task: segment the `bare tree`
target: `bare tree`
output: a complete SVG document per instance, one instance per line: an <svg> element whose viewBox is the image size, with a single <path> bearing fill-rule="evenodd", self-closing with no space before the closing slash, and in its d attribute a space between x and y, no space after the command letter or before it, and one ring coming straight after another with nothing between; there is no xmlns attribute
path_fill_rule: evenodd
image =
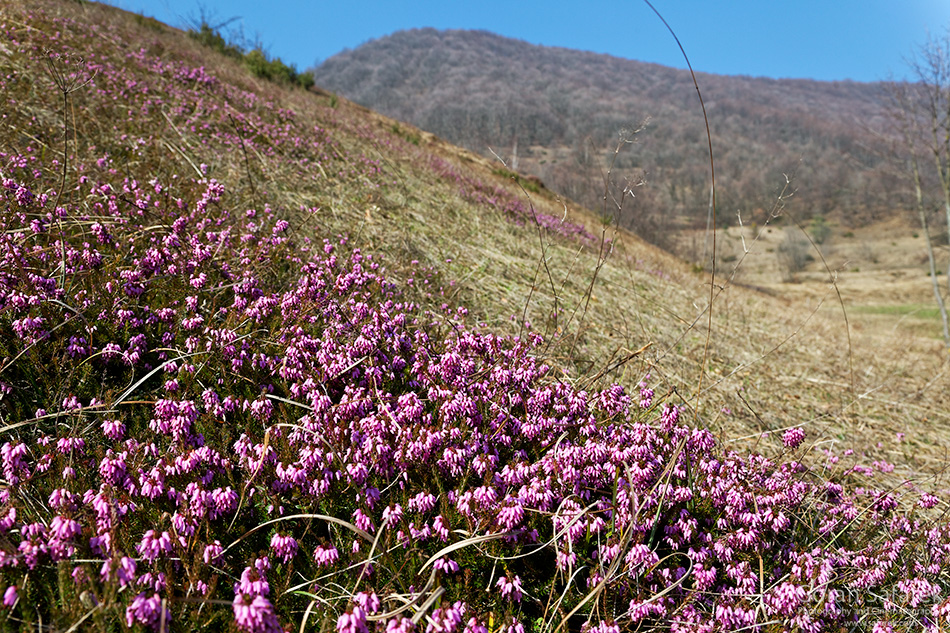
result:
<svg viewBox="0 0 950 633"><path fill-rule="evenodd" d="M915 81L911 83L902 82L890 84L890 112L900 150L897 155L904 166L914 191L914 202L925 240L934 295L941 316L945 345L950 349L950 329L945 298L938 282L933 233L928 220L927 197L928 183L933 182L936 196L943 209L947 226L950 232L950 30L940 39L929 38L910 62ZM950 291L950 259L947 265L947 284ZM926 173L932 168L933 174Z"/></svg>
<svg viewBox="0 0 950 633"><path fill-rule="evenodd" d="M776 254L783 276L783 281L790 282L795 280L798 273L804 270L811 257L809 252L811 244L803 232L794 226L785 229L785 239L778 246Z"/></svg>

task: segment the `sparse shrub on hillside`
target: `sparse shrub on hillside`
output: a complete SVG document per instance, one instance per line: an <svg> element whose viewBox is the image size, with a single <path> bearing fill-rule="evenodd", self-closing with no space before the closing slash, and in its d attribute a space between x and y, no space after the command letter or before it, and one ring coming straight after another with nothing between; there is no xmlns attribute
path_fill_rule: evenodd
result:
<svg viewBox="0 0 950 633"><path fill-rule="evenodd" d="M295 85L308 89L314 86L314 78L312 72L308 71L299 73L294 65L287 65L279 58L270 59L262 49L256 48L245 52L241 46L227 41L218 31L203 21L198 30L189 29L189 35L204 45L225 55L237 59L242 59L246 68L255 76L272 81Z"/></svg>
<svg viewBox="0 0 950 633"><path fill-rule="evenodd" d="M135 14L134 18L136 23L152 31L160 33L165 31L165 27L163 23L152 17L139 14Z"/></svg>
<svg viewBox="0 0 950 633"><path fill-rule="evenodd" d="M280 83L295 85L308 89L314 85L313 75L309 72L299 73L294 65L287 65L279 58L269 59L265 53L259 49L253 49L244 55L244 64L255 76Z"/></svg>
<svg viewBox="0 0 950 633"><path fill-rule="evenodd" d="M187 32L191 37L203 45L231 58L240 59L244 57L244 50L238 45L228 41L215 29L205 22L203 20L197 30L191 29Z"/></svg>
<svg viewBox="0 0 950 633"><path fill-rule="evenodd" d="M421 141L421 135L417 132L405 130L404 128L397 123L393 123L390 130L396 135L402 138L412 144L418 146Z"/></svg>
<svg viewBox="0 0 950 633"><path fill-rule="evenodd" d="M272 74L272 70L271 65L264 54L260 49L255 49L247 52L244 56L244 64L254 76L269 79L277 79L276 74Z"/></svg>
<svg viewBox="0 0 950 633"><path fill-rule="evenodd" d="M539 179L532 177L527 177L520 174L504 168L495 168L493 173L502 177L515 180L522 189L535 194L540 193L542 185Z"/></svg>
<svg viewBox="0 0 950 633"><path fill-rule="evenodd" d="M795 226L785 228L785 239L778 245L776 253L784 281L792 281L798 273L804 270L806 266L813 258L810 253L811 244L806 236Z"/></svg>
<svg viewBox="0 0 950 633"><path fill-rule="evenodd" d="M307 91L315 85L315 81L313 73L310 71L305 71L296 73L295 83Z"/></svg>
<svg viewBox="0 0 950 633"><path fill-rule="evenodd" d="M819 245L825 244L832 234L832 228L824 216L815 214L809 222L808 230L814 242Z"/></svg>

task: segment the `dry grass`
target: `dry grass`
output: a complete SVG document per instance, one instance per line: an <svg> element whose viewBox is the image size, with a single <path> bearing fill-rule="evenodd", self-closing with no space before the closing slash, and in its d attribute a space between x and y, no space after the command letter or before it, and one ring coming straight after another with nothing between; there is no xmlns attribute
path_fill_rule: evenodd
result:
<svg viewBox="0 0 950 633"><path fill-rule="evenodd" d="M1 156L38 191L57 189L76 242L85 240L87 230L101 239L105 227L92 225L94 217L108 217L117 239L108 244L116 257L87 275L79 266L70 270L62 254L61 280L45 276L56 275L59 248L44 245L42 196L27 200L29 190L4 181L8 213L18 221L5 233L12 251L21 235L35 239L35 249L17 257L18 272L37 287L43 285L49 304L70 309L70 315L20 350L18 336L6 336L17 369L16 388L6 388L15 401L2 421L6 431L24 435L36 447L53 444L44 427L56 419L56 468L49 473L73 473L74 432L106 406L110 415L126 405L138 407L123 418L131 424L118 431L118 420L102 420L102 436L115 446L128 429L128 446L135 444L163 469L201 444L239 457L230 471L220 470L221 483L234 483L236 509L220 539L212 532L210 515L194 531L204 540L229 543L234 570L215 569L211 587L199 588L207 596L226 596L190 609L199 600L177 585L169 595L184 597L175 613L190 613L192 624L214 609L220 628L232 628L232 613L239 628L239 607L254 593L259 612L275 617L272 602L256 600L271 591L253 587L247 563L267 550L284 558L273 594L284 614L324 611L320 625L324 629L338 616L355 617L354 603L370 571L363 565L369 561L386 570L372 579L386 600L404 600L417 623L426 617L436 620L436 602L450 584L435 586L436 563L445 554L458 552L456 571L464 566L472 575L457 585L465 597L488 593L499 583L526 581L526 595L552 592L561 580L557 561L561 552L571 552L573 536L558 544L569 528L557 529L550 540L536 550L546 552L543 562L523 561L523 552L511 556L500 548L502 535L487 530L502 529L505 537L530 513L533 524L548 529L552 518L542 494L538 505L518 502L507 491L500 512L494 502L502 498L478 478L511 471L508 467L535 451L549 453L551 469L565 471L527 484L526 491L563 486L561 504L594 490L603 497L585 510L611 518L611 533L590 528L584 546L590 553L581 566L599 570L580 594L551 608L527 605L521 615L537 617L533 630L562 628L573 614L593 617L622 617L619 611L644 585L633 585L618 571L629 549L656 550L656 565L665 565L650 601L680 589L687 581L674 580L667 566L682 564L675 559L695 544L712 542L695 533L678 544L653 538L673 529L673 517L699 516L703 527L728 532L720 543L741 542L728 517L736 515L735 527L760 520L745 510L768 491L770 514L775 507L774 485L788 494L788 515L794 515L794 533L791 539L748 541L734 563L760 562L756 595L765 609L765 577L777 583L792 574L757 549L761 544L782 556L814 551L817 542L827 545L829 557L842 553L840 537L846 530L822 525L831 494L825 483L847 478L847 466L870 464L887 473L883 459L899 465L890 475L878 477L874 484L896 486L908 479L922 480L930 474L943 473L947 412L945 351L936 350L930 338L911 327L885 327L873 319L908 319L907 310L880 308L887 305L887 294L863 285L868 297L862 314L852 304L862 294L840 275L833 284L814 267L802 273L801 284L776 284L759 265L758 250L769 248L769 236L755 242L751 255L741 253L741 267L734 277L724 270L715 279L545 189L530 195L492 163L321 91L296 90L254 79L234 61L200 48L185 35L99 6L49 1L0 7L0 19L13 40L28 43L15 51L0 48L0 59L10 59L14 75L0 78L9 92L8 124L0 129ZM74 630L92 616L102 621L122 610L122 599L129 603L126 617L146 623L159 607L164 615L166 596L141 594L114 599L122 588L122 578L103 573L101 562L86 557L86 550L64 553L62 566L7 570L18 588L5 591L4 601L23 596L18 616L29 622L34 604L53 609L65 604L54 630ZM144 353L177 352L172 364L165 356L143 359L138 351L121 352L130 360L128 385L117 378L114 386L97 379L82 356L118 355L111 343L129 336L130 319L119 315L137 289L133 282L144 260L163 254L145 245L168 245L169 260L155 276L167 284L152 286L151 292L163 302L146 304L150 315L168 314L157 305L187 306L170 311L182 326ZM442 542L450 539L447 524L463 539L429 552L413 572L411 559L424 550L412 548L405 556L404 534L390 530L386 513L422 503L411 499L435 499L427 490L434 484L442 495L445 480L459 486L439 508L450 518L444 524L442 514L432 520ZM473 461L482 465L434 465L434 452L406 448L418 461L389 462L379 479L357 479L378 466L346 461L364 450L370 458L383 445L421 446L414 429L430 438L430 420L446 425L439 436L457 441L477 454ZM172 540L164 522L171 521L171 532L179 532L164 505L141 504L142 513L123 519L121 545L114 545L116 562L120 552L138 552L140 569L161 562L150 554L157 547L170 554ZM295 568L297 537L282 532L296 526L301 539L323 543L339 526L372 543L366 558L354 547L345 568L324 574L307 561L308 567ZM325 448L328 465L342 454L339 471L323 467L321 476L341 483L301 502L304 496L276 482L259 481L273 468L275 476L297 450L301 459ZM52 43L70 55L88 55L91 63L101 64L100 86L89 80L89 90L78 89L65 101L42 71ZM554 368L551 372L538 368L524 345L509 353L479 352L479 362L463 373L452 366L475 357L466 339L479 331L520 336L532 329L548 341L537 353ZM81 310L73 309L44 287L72 283L71 275L92 288L63 294L72 304L90 306L89 317L98 312L97 344L82 352L86 339L44 340ZM113 458L106 441L93 449L97 454L82 462L91 466L69 485L91 495L97 485L124 489L125 458ZM570 481L565 474L574 467L570 450L561 466L558 456L562 440L577 447L603 445L603 454L621 463L626 472ZM849 448L858 453L844 458L839 468L814 468L819 475L814 487L807 483L807 498L791 499L808 470L788 461L800 458L823 461L820 452L798 447L797 432L789 433L782 449L782 430L803 425L811 446L834 448L839 455ZM50 476L37 477L14 491L25 516L18 521L33 521L51 513L54 499L70 491L52 493L50 486L60 485ZM862 552L886 547L896 524L847 517L847 547ZM168 453L138 440L148 430L193 411L202 436L180 441L173 434ZM298 286L297 267L317 250L327 269L337 270L331 260L354 246L373 256L350 259L353 270L321 277L319 273ZM105 578L103 597L91 612L78 587L66 581L66 558L77 554L91 577ZM77 187L88 168L91 182L106 176L125 194L108 197L109 204L127 204L128 224L121 214L108 216L87 188ZM211 361L186 368L177 362L212 352L213 337L221 337L222 355L236 353L227 341L249 340L245 375L243 358L218 367ZM367 325L390 318L379 313L360 317L366 302L408 297L433 310L425 313L398 304L390 320L399 330ZM197 539L178 539L187 554L174 553L191 581L207 570L215 550L205 550L204 565L199 562ZM679 425L681 407L685 423L712 429L727 448L751 448L777 455L780 465L758 457L713 453L709 433ZM717 620L719 599L745 607L749 590L731 596L729 583L692 591L706 600ZM294 364L295 347L309 337L305 324L322 333L304 344L322 354L335 346L339 353L319 365ZM362 427L390 417L393 427L414 425L412 432L373 435L358 451L356 438ZM4 444L5 479L26 471L11 455L44 453L17 441ZM78 521L59 516L50 521L50 552L65 532L65 540L84 532ZM205 271L195 274L213 237L219 251L228 243L227 257L204 264L210 276L223 273L208 289ZM847 502L860 516L889 512L890 500ZM492 419L496 407L509 417L498 418L490 436L480 430L464 436L459 428L473 425L477 418ZM545 395L522 397L511 387L517 374L529 375ZM487 515L483 518L451 514L468 491ZM224 418L225 407L214 390L204 388L215 380L231 393L225 400L235 409L243 402L241 417ZM45 326L43 319L24 317L9 324L9 332L30 334ZM906 522L901 528L936 551L941 542ZM201 328L212 347L188 333L206 318L225 321L222 331L211 325ZM297 382L275 390L270 377L294 370L306 387ZM612 381L623 383L635 398L630 406L618 391L593 391ZM504 466L481 459L495 454L491 442L510 447ZM290 427L314 435L311 444L272 431ZM260 286L275 291L246 306L243 316L238 306ZM920 503L927 510L941 499L908 494L902 503ZM565 402L580 402L562 424L554 414ZM321 240L349 236L349 248L321 247ZM524 417L550 426L545 435L518 423ZM626 453L641 432L655 438L641 445L643 453ZM65 150L70 160L58 171L45 162ZM102 296L95 289L113 291L115 280L132 280L123 292ZM452 304L470 309L467 325L452 316ZM361 403L373 398L380 403L379 416L367 414ZM620 528L621 507L642 527ZM303 409L327 418L311 427L311 415L290 423ZM609 605L612 598L602 589L623 587L618 605ZM241 227L235 242L226 242L221 235L235 225ZM61 29L55 38L40 38L37 28ZM353 282L382 259L384 270ZM328 301L309 303L307 284ZM347 294L348 284L368 284L363 294ZM917 294L907 294L904 306L925 305ZM83 14L82 23L55 20L60 15ZM460 397L433 394L451 383ZM162 384L154 376L163 369L177 377ZM374 520L360 509L363 502L375 516L378 533L370 537ZM160 90L123 91L123 86L161 86ZM603 547L619 547L608 567ZM910 557L897 563L901 575L911 569ZM44 355L24 356L29 348L43 345ZM546 383L558 379L590 393ZM768 288L768 293L735 283L734 279ZM35 156L35 173L18 164ZM39 527L20 529L21 544ZM314 586L313 596L285 594ZM87 399L96 390L85 413L76 393ZM431 568L428 582L419 590L420 574ZM401 407L417 412L399 423ZM150 91L169 98L146 100L141 95ZM199 419L194 403L200 397L205 410ZM132 178L148 184L151 190L130 185ZM28 313L12 301L10 314ZM667 544L680 551L660 558ZM353 583L344 587L347 570L354 571ZM46 413L46 400L63 410ZM400 297L388 286L392 281L404 292ZM90 33L99 33L102 40L90 45ZM734 506L727 489L742 497ZM230 308L223 291L235 292ZM194 222L179 238L179 225ZM470 604L486 611L491 601ZM75 417L74 428L58 421ZM73 384L84 383L83 391L73 393ZM83 509L80 519L97 521ZM140 479L148 462L138 462ZM320 524L319 533L312 532L311 520ZM858 476L862 490L870 477ZM644 475L656 464L662 472ZM218 179L224 191L204 177ZM943 583L939 570L928 573ZM449 449L439 464L449 464ZM29 268L43 273L24 276ZM174 501L176 505L188 502L185 496ZM47 14L35 16L37 5ZM172 228L164 238L156 232ZM629 492L622 493L621 475ZM374 364L364 372L356 366Z"/></svg>
<svg viewBox="0 0 950 633"><path fill-rule="evenodd" d="M157 117L153 158L165 167L152 170L191 173L194 166L205 162L226 186L234 206L267 204L292 214L302 207L321 209L316 215L298 215L297 232L318 237L346 234L367 252L384 254L389 275L404 281L433 266L446 286L444 294L414 293L421 301L461 303L492 330L518 334L526 320L552 340L549 355L561 364L563 378L581 383L593 376L634 387L648 373L660 390L674 390L690 407L698 424L707 425L735 443L766 447L759 434L804 423L813 442L827 442L901 462L907 474L939 471L946 465L950 431L946 355L932 336L854 310L852 300L892 273L869 268L859 285L851 272L837 278L851 322L850 343L841 307L826 274L816 268L806 274L817 279L798 285L765 282L774 247L767 233L743 263L736 281L769 289L768 294L718 278L711 333L705 331L709 276L628 233L604 225L599 217L548 191L528 195L514 182L491 173L499 166L401 122L396 134L393 121L322 91L291 90L251 77L236 61L210 53L175 28L151 29L98 4L41 3L47 12L86 13L84 19L112 23L130 31L128 41L208 65L211 73L296 113L296 126L329 128L343 151L378 160L388 185L378 188L354 178L301 179L284 156L252 151L223 153L201 145L186 132ZM610 240L603 249L512 223L498 210L462 198L454 184L438 178L429 166L433 156L453 164L459 173L508 190L542 212L584 225L595 235ZM90 137L109 125L82 109L82 95L76 94L77 128ZM53 130L59 120L54 99L25 105ZM912 292L901 285L900 303L927 303L914 279ZM897 294L878 291L868 305L888 305ZM702 394L693 393L703 370L707 373ZM908 442L895 449L895 433L906 433ZM710 354L702 368L706 334L710 337ZM839 240L845 261L853 259ZM418 145L405 139L416 134Z"/></svg>

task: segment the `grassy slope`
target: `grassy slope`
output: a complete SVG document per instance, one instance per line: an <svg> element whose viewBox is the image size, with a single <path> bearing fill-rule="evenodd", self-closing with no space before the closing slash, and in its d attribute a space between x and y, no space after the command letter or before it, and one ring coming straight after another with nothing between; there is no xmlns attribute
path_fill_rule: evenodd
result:
<svg viewBox="0 0 950 633"><path fill-rule="evenodd" d="M823 297L786 302L730 285L726 275L716 279L717 294L702 398L695 397L705 342L709 276L691 272L683 263L624 232L604 227L597 217L548 191L529 194L496 173L498 165L326 93L291 90L251 77L237 62L207 51L173 28L135 20L112 8L52 2L43 10L71 15L99 26L94 50L80 33L71 43L77 54L117 60L134 48L205 68L222 82L261 96L240 133L244 141L223 147L188 129L197 122L237 129L228 109L239 105L214 103L207 113L176 118L156 108L127 121L126 104L100 102L88 85L70 95L72 165L93 157L92 147L128 154L128 148L115 148L115 135L150 130L146 143L120 167L142 179L162 174L193 174L195 165L208 164L210 175L226 185L228 203L237 208L267 203L291 217L304 207L320 211L295 221L299 231L319 236L347 234L365 251L385 254L389 275L406 280L416 274L410 261L440 270L442 280L456 280L448 296L500 332L518 332L522 316L544 335L560 331L553 355L572 359L563 366L572 380L598 374L633 351L650 346L607 377L631 386L649 373L688 400L698 416L724 437L735 438L806 422L813 438L833 439L860 450L874 450L879 441L889 445L898 429L913 437L910 466L928 471L942 468L948 419L941 356L927 340L880 340L852 332L854 391L850 386L847 331L832 289ZM4 57L29 80L29 90L9 96L17 106L2 134L6 152L33 142L19 124L35 116L31 134L53 153L62 151L62 98L52 84L39 51L5 50ZM319 128L326 132L339 174L286 160L295 150L275 146L257 126L266 124L270 132L289 135ZM506 200L587 228L595 239L577 242L523 221L521 226L500 210ZM488 192L498 187L501 203L481 203L473 182ZM435 164L445 160L465 184ZM274 114L280 107L294 112L292 120ZM605 265L598 270L599 253L608 251ZM596 270L590 302L585 299ZM141 99L132 93L128 107ZM611 245L601 248L602 235Z"/></svg>
<svg viewBox="0 0 950 633"><path fill-rule="evenodd" d="M695 393L706 343L704 314L710 279L629 235L602 228L597 217L546 191L527 195L516 184L494 173L495 165L328 94L287 89L251 78L235 61L214 56L177 31L106 7L53 1L3 5L0 16L8 38L2 42L4 115L0 144L5 161L17 156L35 157L35 164L1 166L37 191L52 191L69 216L36 231L5 235L8 245L26 239L51 242L30 255L55 264L59 255L52 236L59 230L94 234L92 222L104 197L89 188L103 180L130 191L112 200L134 216L137 205L159 203L142 212L142 230L129 236L129 256L118 255L108 264L128 271L141 243L170 231L165 221L180 194L194 210L206 193L205 173L225 186L213 207L236 215L235 225L251 233L285 218L294 241L345 234L365 252L383 256L386 273L409 296L431 306L456 302L470 308L469 323L484 321L488 330L517 334L528 320L552 342L540 351L555 363L555 377L582 385L617 379L634 394L641 378L685 408L689 423L711 428L730 443L775 448L775 439L758 440L760 431L804 424L809 442L836 441L838 449L856 447L861 464L884 458L899 464L891 479L942 469L946 426L945 381L932 345L916 339L889 341L852 336L854 383L852 391L846 331L831 289L820 307L815 302L799 305L746 290L719 277L702 394ZM13 400L56 410L71 393L16 384ZM47 69L48 52L85 56L82 64L59 57L52 62L73 88L65 105ZM24 407L4 410L4 439L39 441L20 425ZM289 263L275 255L260 284L286 285ZM256 530L271 508L242 513L236 534ZM229 447L237 431L204 418L199 422ZM262 532L242 542L247 561L266 545ZM232 471L240 484L257 474L249 457ZM793 466L771 483L790 489L799 483ZM664 457L681 456L682 447L655 440ZM531 586L544 586L545 573L528 569ZM701 519L714 525L718 513L700 504ZM43 367L17 376L56 375L56 367ZM148 384L150 398L179 388ZM7 279L26 279L32 271L6 269ZM145 433L150 406L133 421ZM257 450L264 455L269 436L259 429ZM818 508L823 502L820 487L806 496ZM186 278L164 282L190 294ZM67 568L61 567L60 591L68 595ZM197 293L211 301L225 301L210 288ZM61 157L64 144L69 158L62 188ZM729 477L747 468L734 459L726 473ZM257 209L257 218L240 218L244 209ZM20 342L9 336L4 349L15 350ZM76 363L94 377L92 361ZM649 483L644 495L665 494ZM806 522L794 529L810 539ZM904 443L893 440L897 431L908 433ZM125 380L124 368L106 368ZM39 413L25 425L51 417ZM73 433L60 424L52 432Z"/></svg>

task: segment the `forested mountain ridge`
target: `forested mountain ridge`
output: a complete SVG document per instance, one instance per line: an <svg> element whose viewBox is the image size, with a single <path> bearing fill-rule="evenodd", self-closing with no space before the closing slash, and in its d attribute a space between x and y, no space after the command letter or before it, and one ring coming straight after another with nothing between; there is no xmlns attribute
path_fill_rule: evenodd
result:
<svg viewBox="0 0 950 633"><path fill-rule="evenodd" d="M637 201L625 209L624 222L635 227L656 214L705 221L708 196L709 166L702 112L688 71L576 50L535 45L486 32L427 28L398 32L329 58L313 71L318 84L392 117L402 119L488 156L494 150L513 167L541 178L549 187L597 209L603 196L603 172L623 135L640 128L633 145L620 150L611 180L618 186L645 181L636 191ZM886 85L882 83L828 82L698 74L697 78L706 103L718 169L719 200L724 220L735 222L737 211L750 220L770 207L789 175L796 195L789 201L803 217L813 214L835 214L844 223L859 223L900 207L899 189L885 162L886 149L871 130L880 128L885 118Z"/></svg>

